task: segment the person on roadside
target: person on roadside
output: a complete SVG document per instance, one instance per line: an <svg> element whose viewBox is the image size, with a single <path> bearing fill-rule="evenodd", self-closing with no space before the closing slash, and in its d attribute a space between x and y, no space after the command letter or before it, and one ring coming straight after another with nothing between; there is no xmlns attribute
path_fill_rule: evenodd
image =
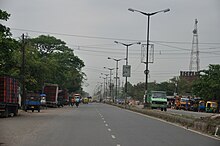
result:
<svg viewBox="0 0 220 146"><path fill-rule="evenodd" d="M80 102L80 98L78 96L75 100L76 107L78 108Z"/></svg>

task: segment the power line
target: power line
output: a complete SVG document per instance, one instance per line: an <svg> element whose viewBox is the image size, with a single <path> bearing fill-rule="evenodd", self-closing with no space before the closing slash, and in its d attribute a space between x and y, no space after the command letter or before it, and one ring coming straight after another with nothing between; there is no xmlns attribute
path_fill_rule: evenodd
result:
<svg viewBox="0 0 220 146"><path fill-rule="evenodd" d="M95 36L83 35L73 34L61 33L55 32L43 31L28 29L14 28L10 28L10 29L18 31L22 31L33 32L37 33L52 34L64 36L77 37L85 38L94 39L111 40L116 40L131 41L135 41L146 42L146 40L129 39L122 38L106 37ZM153 40L149 42L157 43L178 44L191 44L191 42L187 42L175 41L163 41ZM215 43L217 42L201 42L198 44L213 44L220 45L220 43L219 42Z"/></svg>
<svg viewBox="0 0 220 146"><path fill-rule="evenodd" d="M131 41L139 41L141 40L126 39L119 38L107 37L93 36L83 35L73 34L61 33L55 32L41 31L26 29L15 28L11 28L12 30L23 31L33 32L38 33L51 34L64 36L77 37L83 38L94 39L109 40L114 40L112 41L116 40Z"/></svg>

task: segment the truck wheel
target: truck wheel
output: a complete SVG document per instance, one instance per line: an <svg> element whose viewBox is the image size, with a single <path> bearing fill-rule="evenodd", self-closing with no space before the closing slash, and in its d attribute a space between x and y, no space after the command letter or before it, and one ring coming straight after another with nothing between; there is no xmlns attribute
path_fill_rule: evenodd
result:
<svg viewBox="0 0 220 146"><path fill-rule="evenodd" d="M7 118L8 116L8 109L7 107L4 113L4 116L3 117Z"/></svg>
<svg viewBox="0 0 220 146"><path fill-rule="evenodd" d="M40 112L40 109L38 109L38 112Z"/></svg>
<svg viewBox="0 0 220 146"><path fill-rule="evenodd" d="M14 112L14 116L17 116L18 114L18 108L17 106Z"/></svg>
<svg viewBox="0 0 220 146"><path fill-rule="evenodd" d="M161 108L161 111L163 111L163 108Z"/></svg>
<svg viewBox="0 0 220 146"><path fill-rule="evenodd" d="M164 111L167 111L167 108L164 108Z"/></svg>
<svg viewBox="0 0 220 146"><path fill-rule="evenodd" d="M32 111L33 112L34 112L33 108Z"/></svg>

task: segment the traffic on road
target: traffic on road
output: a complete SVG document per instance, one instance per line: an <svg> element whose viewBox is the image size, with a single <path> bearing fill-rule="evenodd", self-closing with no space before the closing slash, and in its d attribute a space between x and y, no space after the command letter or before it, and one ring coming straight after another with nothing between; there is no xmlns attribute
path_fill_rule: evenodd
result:
<svg viewBox="0 0 220 146"><path fill-rule="evenodd" d="M151 145L161 145L170 146L182 145L195 146L193 145L210 146L217 146L220 144L220 140L197 132L186 129L176 125L147 116L109 105L100 103L91 103L87 104L80 104L79 108L69 106L69 105L62 108L51 108L43 110L40 113L36 112L32 113L31 111L27 112L19 111L19 116L15 118L0 118L1 123L0 128L1 128L0 141L2 145L15 146L32 145L30 146L45 145L75 145L82 146L89 145L87 146L96 145L116 146Z"/></svg>

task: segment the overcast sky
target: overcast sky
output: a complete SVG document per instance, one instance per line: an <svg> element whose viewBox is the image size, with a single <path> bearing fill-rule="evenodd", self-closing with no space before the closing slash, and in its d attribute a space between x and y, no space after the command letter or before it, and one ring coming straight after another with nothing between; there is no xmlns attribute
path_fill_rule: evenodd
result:
<svg viewBox="0 0 220 146"><path fill-rule="evenodd" d="M167 81L173 77L178 75L181 70L189 70L191 44L193 36L192 31L194 28L195 19L198 19L198 34L200 54L200 69L207 69L209 64L220 64L220 0L0 0L0 8L11 14L10 19L4 24L10 28L14 38L18 39L22 33L26 33L31 37L36 37L42 34L47 35L52 35L66 42L69 47L73 49L75 54L84 61L85 65L83 70L86 74L88 79L83 87L86 91L92 94L98 82L104 82L100 77L102 73L108 73L110 72L102 67L116 68L116 61L106 59L110 57L118 59L125 58L126 48L113 42L118 41L126 43L131 43L137 41L145 42L146 38L146 24L147 20L145 16L138 13L133 13L127 10L131 8L143 11L148 13L170 8L170 12L164 13L159 13L151 17L150 26L150 40L154 45L154 63L149 65L150 74L149 81L154 81L158 82ZM132 73L128 81L134 84L141 82L145 82L145 64L141 63L141 45L134 45L129 48L129 63L132 69ZM122 60L119 64L119 74L122 81L126 80L122 76L122 66L126 63Z"/></svg>

